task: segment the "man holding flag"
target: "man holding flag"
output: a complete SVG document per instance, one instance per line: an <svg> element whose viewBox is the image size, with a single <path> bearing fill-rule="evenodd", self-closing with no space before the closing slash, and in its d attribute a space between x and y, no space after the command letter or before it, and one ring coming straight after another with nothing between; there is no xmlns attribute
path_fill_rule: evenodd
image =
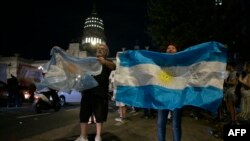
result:
<svg viewBox="0 0 250 141"><path fill-rule="evenodd" d="M87 129L89 118L94 114L96 121L96 134L95 141L101 141L102 124L107 120L108 108L108 102L109 98L108 93L109 80L109 76L112 70L116 69L116 66L111 60L107 59L108 53L109 55L109 50L107 45L102 44L98 46L97 51L96 57L79 58L69 55L61 48L56 46L52 48L51 53L52 56L49 62L42 66L43 73L46 74L42 82L36 84L36 87L39 89L46 87L57 90L65 91L69 91L73 89L82 92L81 106L79 115L80 121L80 127L81 131L80 136L75 141L88 141Z"/></svg>
<svg viewBox="0 0 250 141"><path fill-rule="evenodd" d="M84 91L82 93L81 105L80 110L80 126L81 132L80 136L74 141L88 141L87 133L87 129L88 123L90 116L94 116L96 120L96 134L95 141L102 141L101 136L103 121L104 123L107 119L108 111L108 92L109 80L109 76L112 70L113 70L117 67L116 66L112 61L107 59L108 53L109 53L108 46L104 45L100 45L97 49L97 59L102 65L102 69L101 74L94 76L94 79L98 82L98 86L95 87Z"/></svg>

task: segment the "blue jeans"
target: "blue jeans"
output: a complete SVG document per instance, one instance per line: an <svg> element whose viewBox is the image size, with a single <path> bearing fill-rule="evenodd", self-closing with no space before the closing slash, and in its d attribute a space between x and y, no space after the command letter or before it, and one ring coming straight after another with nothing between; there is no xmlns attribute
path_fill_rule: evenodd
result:
<svg viewBox="0 0 250 141"><path fill-rule="evenodd" d="M157 127L158 141L165 141L166 139L166 131L167 117L170 110L158 110L157 123ZM173 137L173 141L181 141L182 130L181 129L181 120L182 110L180 109L176 109L172 111L172 129Z"/></svg>

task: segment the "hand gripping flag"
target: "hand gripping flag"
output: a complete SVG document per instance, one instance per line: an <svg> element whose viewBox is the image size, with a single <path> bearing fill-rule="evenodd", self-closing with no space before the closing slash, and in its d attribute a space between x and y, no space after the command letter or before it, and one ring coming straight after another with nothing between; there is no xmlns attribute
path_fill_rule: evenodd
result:
<svg viewBox="0 0 250 141"><path fill-rule="evenodd" d="M143 50L137 51L128 51L117 54L117 66L115 74L116 100L120 101L132 106L145 108L164 109L168 109L172 110L176 108L180 108L186 105L196 106L214 112L216 111L223 98L223 84L225 77L227 57L227 49L220 43L212 41L196 45L188 48L175 54L171 54L148 51Z"/></svg>
<svg viewBox="0 0 250 141"><path fill-rule="evenodd" d="M43 72L45 72L45 76L41 83L37 83L38 90L47 87L57 90L65 91L69 91L73 89L80 91L92 88L98 85L97 81L91 76L100 74L102 70L102 66L98 60L94 57L80 58L68 55L68 54L64 52L61 48L57 47L53 47L51 51L51 55L52 55L51 59L48 63L43 66Z"/></svg>

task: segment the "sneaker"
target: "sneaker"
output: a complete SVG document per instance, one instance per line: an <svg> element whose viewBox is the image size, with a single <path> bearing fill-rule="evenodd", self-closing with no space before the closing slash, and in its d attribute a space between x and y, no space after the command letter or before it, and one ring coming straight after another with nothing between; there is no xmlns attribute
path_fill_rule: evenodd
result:
<svg viewBox="0 0 250 141"><path fill-rule="evenodd" d="M102 140L100 136L96 136L95 139L95 141L102 141Z"/></svg>
<svg viewBox="0 0 250 141"><path fill-rule="evenodd" d="M88 141L88 139L81 136L80 136L74 141Z"/></svg>
<svg viewBox="0 0 250 141"><path fill-rule="evenodd" d="M123 122L123 120L120 116L119 118L115 118L115 121L122 122Z"/></svg>

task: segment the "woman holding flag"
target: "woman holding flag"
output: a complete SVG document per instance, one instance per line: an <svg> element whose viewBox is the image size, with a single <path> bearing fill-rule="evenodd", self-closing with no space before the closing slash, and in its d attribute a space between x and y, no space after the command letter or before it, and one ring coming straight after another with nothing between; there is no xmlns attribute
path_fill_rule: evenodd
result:
<svg viewBox="0 0 250 141"><path fill-rule="evenodd" d="M166 139L166 126L169 112L171 112L172 120L172 127L173 137L173 141L181 141L182 130L181 129L181 120L182 110L179 108L177 108L172 111L168 110L169 109L164 109L158 110L157 123L157 127L158 141L165 141ZM166 49L166 53L173 53L173 54L177 52L177 48L176 45L172 44L169 44Z"/></svg>

